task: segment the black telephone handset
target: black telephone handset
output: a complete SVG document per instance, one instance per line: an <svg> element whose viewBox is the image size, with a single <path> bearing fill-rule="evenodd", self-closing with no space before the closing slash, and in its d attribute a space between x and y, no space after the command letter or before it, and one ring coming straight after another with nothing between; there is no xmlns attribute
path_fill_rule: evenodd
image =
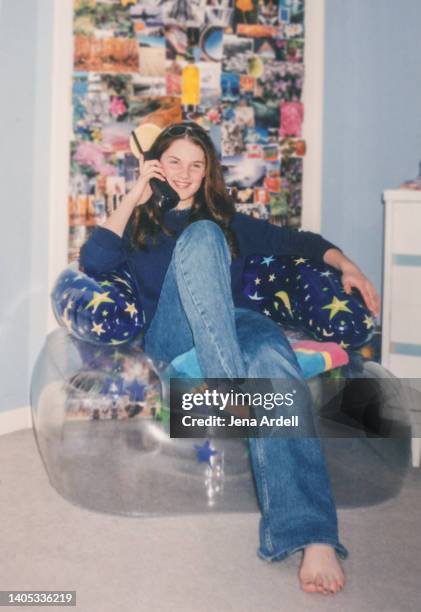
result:
<svg viewBox="0 0 421 612"><path fill-rule="evenodd" d="M150 185L155 197L155 201L159 207L164 212L176 207L179 202L179 196L175 190L170 186L168 182L155 178L150 178ZM145 152L144 157L144 161L148 160L155 159L153 155L149 152Z"/></svg>
<svg viewBox="0 0 421 612"><path fill-rule="evenodd" d="M155 178L151 178L149 182L154 196L154 200L157 206L164 212L176 207L179 202L179 194L170 186L168 182ZM138 150L144 157L144 161L155 159L154 155L149 151L143 151L135 132L133 130L132 136Z"/></svg>

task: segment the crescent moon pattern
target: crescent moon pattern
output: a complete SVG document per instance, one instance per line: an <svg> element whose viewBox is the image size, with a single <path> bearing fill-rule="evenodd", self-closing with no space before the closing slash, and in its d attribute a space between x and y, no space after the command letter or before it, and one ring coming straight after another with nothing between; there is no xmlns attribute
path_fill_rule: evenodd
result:
<svg viewBox="0 0 421 612"><path fill-rule="evenodd" d="M279 291L275 293L275 296L279 298L284 304L288 311L291 317L293 317L293 314L289 297L287 292L285 291Z"/></svg>
<svg viewBox="0 0 421 612"><path fill-rule="evenodd" d="M251 295L249 294L248 296L251 300L258 301L265 299L265 296L258 296L257 291L255 293Z"/></svg>
<svg viewBox="0 0 421 612"><path fill-rule="evenodd" d="M282 326L287 322L319 341L334 341L346 348L358 348L369 342L374 334L376 323L359 294L349 295L344 292L340 274L325 264L297 256L259 255L255 254L246 260L244 270L244 283L245 295L255 302L263 302L259 307L261 311ZM255 281L257 278L262 279L257 294ZM261 274L262 264L267 268L267 274Z"/></svg>

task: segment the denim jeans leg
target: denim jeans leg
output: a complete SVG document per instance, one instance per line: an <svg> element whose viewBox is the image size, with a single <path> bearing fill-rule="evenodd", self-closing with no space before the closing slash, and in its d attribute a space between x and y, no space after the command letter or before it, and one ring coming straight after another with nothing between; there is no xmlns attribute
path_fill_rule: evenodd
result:
<svg viewBox="0 0 421 612"><path fill-rule="evenodd" d="M187 227L179 237L165 278L156 312L145 338L145 351L153 358L169 362L180 354L195 347L203 377L252 378L270 378L274 380L275 391L283 392L282 377L300 383L305 401L300 402L303 415L311 416L312 405L308 390L293 352L280 327L259 313L234 307L230 283L230 253L224 235L218 226L210 221L197 221ZM338 542L336 511L319 439L311 437L291 439L287 438L249 438L249 444L251 459L261 511L259 556L268 560L279 560L311 543L327 543L335 547L340 556L345 557L348 551ZM308 427L312 428L312 420L308 418Z"/></svg>
<svg viewBox="0 0 421 612"><path fill-rule="evenodd" d="M246 375L243 357L237 340L235 322L235 310L233 302L230 275L230 266L231 256L224 234L216 223L206 220L201 220L188 225L178 238L164 282L156 312L145 338L145 352L153 358L169 362L175 357L195 346L200 367L206 378L240 378Z"/></svg>
<svg viewBox="0 0 421 612"><path fill-rule="evenodd" d="M193 335L191 329L190 324L180 300L176 277L174 267L174 256L168 268L161 291L156 311L145 336L144 341L144 349L147 355L156 361L162 361L168 364L177 356L190 350L194 345Z"/></svg>
<svg viewBox="0 0 421 612"><path fill-rule="evenodd" d="M291 437L291 430L285 430L284 437L265 437L249 438L250 454L261 511L259 557L269 561L280 560L312 543L324 543L333 546L341 558L348 557L348 550L339 542L336 507L320 441L316 436L313 419L313 404L311 394L292 349L281 328L267 317L255 312L240 309L237 313L237 333L246 363L248 378L270 378L275 393L290 391L292 384L297 390L293 414L297 414L301 422L305 421L305 427L299 429L298 437ZM276 417L282 414L281 407L270 415Z"/></svg>

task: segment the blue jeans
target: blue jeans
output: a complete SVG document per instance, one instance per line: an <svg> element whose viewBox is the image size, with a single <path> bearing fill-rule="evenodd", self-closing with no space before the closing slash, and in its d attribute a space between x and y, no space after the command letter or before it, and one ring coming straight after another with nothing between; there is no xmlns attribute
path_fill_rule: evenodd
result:
<svg viewBox="0 0 421 612"><path fill-rule="evenodd" d="M204 378L272 378L275 392L282 392L282 378L294 381L300 390L299 411L307 423L307 437L264 437L248 438L251 460L261 513L260 526L260 546L257 551L258 556L269 561L280 560L312 543L324 543L333 546L341 558L348 557L348 550L339 542L336 508L321 446L313 425L311 395L289 342L278 325L267 317L255 311L234 307L230 277L231 255L223 233L216 223L202 219L186 227L178 239L165 277L156 312L145 337L145 351L152 358L170 363L175 357L195 347L200 367Z"/></svg>

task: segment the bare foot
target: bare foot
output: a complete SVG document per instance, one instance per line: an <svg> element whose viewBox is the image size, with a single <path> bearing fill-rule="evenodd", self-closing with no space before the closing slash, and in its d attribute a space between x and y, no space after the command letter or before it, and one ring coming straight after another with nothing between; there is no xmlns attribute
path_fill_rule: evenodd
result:
<svg viewBox="0 0 421 612"><path fill-rule="evenodd" d="M340 591L343 587L345 583L345 577L334 548L326 544L313 544L305 547L299 573L299 579L301 588L307 593L318 592L324 594L333 594Z"/></svg>

